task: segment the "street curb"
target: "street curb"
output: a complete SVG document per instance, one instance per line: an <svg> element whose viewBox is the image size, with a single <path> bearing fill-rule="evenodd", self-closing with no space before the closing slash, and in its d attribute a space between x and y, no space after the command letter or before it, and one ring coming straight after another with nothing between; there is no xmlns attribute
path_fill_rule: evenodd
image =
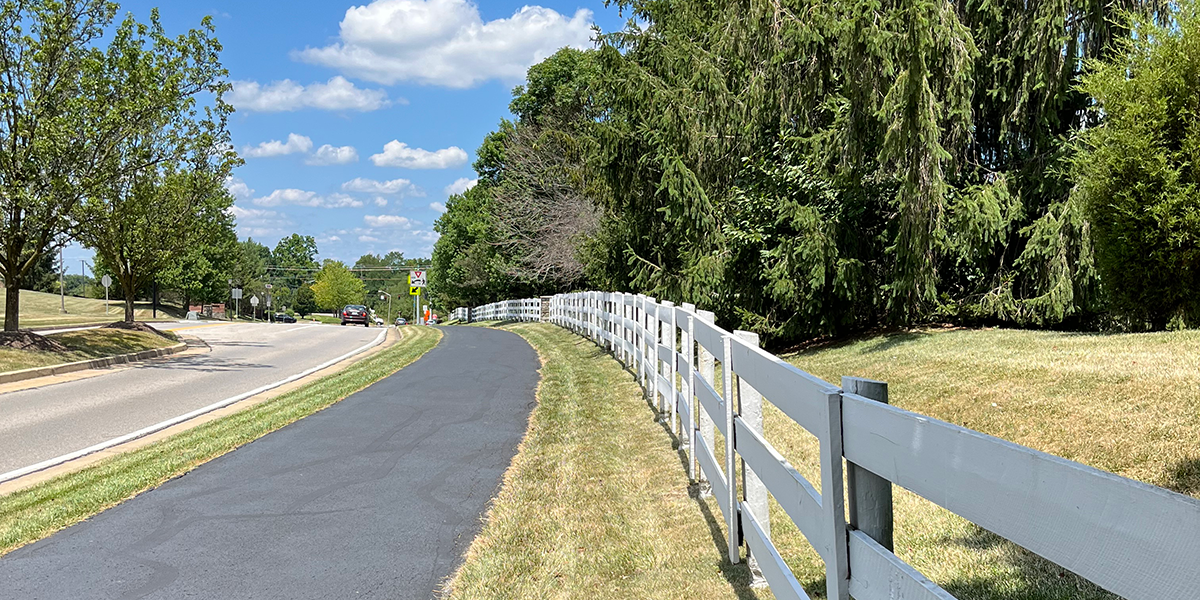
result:
<svg viewBox="0 0 1200 600"><path fill-rule="evenodd" d="M171 355L185 350L189 347L186 342L181 342L170 347L148 350L130 354L120 355L89 360L14 371L6 373L0 373L0 384L4 384L86 370L97 369Z"/></svg>

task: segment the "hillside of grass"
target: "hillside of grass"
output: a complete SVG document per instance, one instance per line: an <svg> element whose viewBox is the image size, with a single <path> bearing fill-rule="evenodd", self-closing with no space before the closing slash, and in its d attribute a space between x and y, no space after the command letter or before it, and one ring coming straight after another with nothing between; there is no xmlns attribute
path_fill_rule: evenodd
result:
<svg viewBox="0 0 1200 600"><path fill-rule="evenodd" d="M124 309L122 301L114 298L110 301L107 315L104 300L66 296L65 301L67 313L61 313L62 303L59 295L25 290L21 290L20 310L21 318L20 325L22 329L112 322L123 319ZM146 321L154 318L151 303L136 303L135 308L135 320ZM159 319L180 317L178 308L160 306L158 314ZM4 318L5 308L0 300L0 319ZM0 293L4 289L0 285Z"/></svg>

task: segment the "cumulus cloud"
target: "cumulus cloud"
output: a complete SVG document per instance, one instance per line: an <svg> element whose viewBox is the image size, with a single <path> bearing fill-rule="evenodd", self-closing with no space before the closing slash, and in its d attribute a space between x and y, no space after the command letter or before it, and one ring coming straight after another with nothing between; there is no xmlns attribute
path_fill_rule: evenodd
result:
<svg viewBox="0 0 1200 600"><path fill-rule="evenodd" d="M369 112L385 108L391 104L384 90L360 89L342 76L335 76L326 83L315 83L305 86L287 79L264 85L254 81L235 81L227 99L236 109L251 112L287 112L305 109Z"/></svg>
<svg viewBox="0 0 1200 600"><path fill-rule="evenodd" d="M389 203L388 199L381 197L376 197L373 201L376 206L381 207L386 207Z"/></svg>
<svg viewBox="0 0 1200 600"><path fill-rule="evenodd" d="M394 140L385 145L382 153L373 155L369 158L375 165L381 167L396 167L414 169L441 169L459 167L466 163L468 159L467 153L459 147L454 146L434 151L430 151L419 148L411 148L405 143Z"/></svg>
<svg viewBox="0 0 1200 600"><path fill-rule="evenodd" d="M522 81L528 68L565 46L583 49L591 45L593 11L579 8L571 17L541 6L523 6L510 17L484 22L476 5L468 0L374 0L367 5L350 7L341 22L339 42L320 48L307 48L292 54L296 59L337 69L351 76L387 85L409 82L458 88L467 88L492 79L510 82Z"/></svg>
<svg viewBox="0 0 1200 600"><path fill-rule="evenodd" d="M420 197L425 195L423 190L406 179L398 179L387 181L380 181L359 177L344 183L341 188L343 191L375 194L398 195L405 197Z"/></svg>
<svg viewBox="0 0 1200 600"><path fill-rule="evenodd" d="M406 217L397 215L365 215L364 222L368 227L375 228L391 228L412 229L414 222Z"/></svg>
<svg viewBox="0 0 1200 600"><path fill-rule="evenodd" d="M315 153L306 160L306 164L317 166L322 166L348 164L357 162L359 158L357 151L354 147L350 146L335 147L329 144L324 144Z"/></svg>
<svg viewBox="0 0 1200 600"><path fill-rule="evenodd" d="M445 204L438 202L433 202L429 204L429 208L439 213L444 214L447 210Z"/></svg>
<svg viewBox="0 0 1200 600"><path fill-rule="evenodd" d="M255 191L251 188L240 178L229 176L225 182L225 187L235 199L245 200L251 198Z"/></svg>
<svg viewBox="0 0 1200 600"><path fill-rule="evenodd" d="M364 206L363 202L344 194L334 194L327 196L323 196L314 192L290 188L288 189L277 189L267 196L256 198L252 202L257 206L274 207L289 205L324 208L356 208Z"/></svg>
<svg viewBox="0 0 1200 600"><path fill-rule="evenodd" d="M290 133L286 142L275 140L260 143L256 146L248 146L243 148L242 155L249 158L260 158L280 156L299 153L307 153L313 146L311 139L305 136Z"/></svg>
<svg viewBox="0 0 1200 600"><path fill-rule="evenodd" d="M468 178L464 177L458 179L444 189L445 194L448 196L461 194L474 187L478 182L478 178Z"/></svg>
<svg viewBox="0 0 1200 600"><path fill-rule="evenodd" d="M235 205L228 208L228 213L235 218L237 229L240 234L246 236L264 236L281 235L285 233L287 227L293 225L292 221L277 211L248 208Z"/></svg>

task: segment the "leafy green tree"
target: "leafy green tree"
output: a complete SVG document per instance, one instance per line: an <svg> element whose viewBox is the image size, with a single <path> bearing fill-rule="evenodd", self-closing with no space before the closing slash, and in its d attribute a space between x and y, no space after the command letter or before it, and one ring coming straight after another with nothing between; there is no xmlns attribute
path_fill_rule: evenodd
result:
<svg viewBox="0 0 1200 600"><path fill-rule="evenodd" d="M367 290L363 282L342 262L327 259L324 263L321 270L317 275L316 283L311 286L317 305L322 308L335 310L349 304L360 304L364 302Z"/></svg>
<svg viewBox="0 0 1200 600"><path fill-rule="evenodd" d="M315 296L311 285L303 284L298 288L293 305L294 311L301 317L315 312L318 308Z"/></svg>
<svg viewBox="0 0 1200 600"><path fill-rule="evenodd" d="M234 201L222 184L240 160L229 148L229 136L224 123L233 109L221 99L228 86L218 58L220 49L210 17L206 17L201 29L173 38L164 32L155 9L148 24L137 23L131 14L119 25L105 55L102 95L120 97L141 95L152 108L131 119L131 135L118 142L105 164L116 175L94 191L82 205L77 238L97 252L97 259L113 272L125 295L125 322L134 320L134 304L138 290L183 256L191 243L216 229L233 227L227 211ZM213 94L212 106L197 107L199 96Z"/></svg>
<svg viewBox="0 0 1200 600"><path fill-rule="evenodd" d="M279 240L271 254L271 274L273 280L289 288L297 288L306 281L311 279L313 271L319 266L316 260L318 250L315 238L311 236L303 236L294 233Z"/></svg>
<svg viewBox="0 0 1200 600"><path fill-rule="evenodd" d="M4 331L16 331L19 326L19 289L27 285L26 278L46 253L63 244L80 202L92 192L94 186L112 177L107 158L143 110L155 110L154 101L143 96L115 97L103 94L104 57L98 43L116 13L117 4L103 0L32 0L0 3L0 61L4 66L4 76L0 78L0 199L0 274L6 286Z"/></svg>
<svg viewBox="0 0 1200 600"><path fill-rule="evenodd" d="M1122 41L1113 60L1093 62L1093 71L1084 78L1082 89L1096 100L1095 112L1104 120L1078 134L1080 150L1072 162L1077 183L1075 198L1090 222L1104 294L1112 310L1134 328L1164 329L1171 320L1193 326L1200 323L1200 127L1200 21L1194 4L1186 4L1176 21L1164 27L1144 17L1136 17L1128 24L1134 35Z"/></svg>

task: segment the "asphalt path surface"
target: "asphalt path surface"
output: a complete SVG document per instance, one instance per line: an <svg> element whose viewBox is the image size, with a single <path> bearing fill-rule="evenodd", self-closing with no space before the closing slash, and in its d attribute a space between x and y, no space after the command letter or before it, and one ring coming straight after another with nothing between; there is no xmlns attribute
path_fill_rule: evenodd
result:
<svg viewBox="0 0 1200 600"><path fill-rule="evenodd" d="M366 345L379 336L380 328L298 324L198 324L194 323L154 324L156 328L172 330L200 338L211 347L211 352L185 356L173 356L115 368L103 375L0 395L0 473L6 473L105 442L292 376Z"/></svg>
<svg viewBox="0 0 1200 600"><path fill-rule="evenodd" d="M481 517L523 437L535 399L539 358L523 339L510 332L480 328L447 328L440 344L413 365L331 407L239 449L80 524L0 558L0 598L40 599L191 598L218 599L430 598L451 573L480 526Z"/></svg>

